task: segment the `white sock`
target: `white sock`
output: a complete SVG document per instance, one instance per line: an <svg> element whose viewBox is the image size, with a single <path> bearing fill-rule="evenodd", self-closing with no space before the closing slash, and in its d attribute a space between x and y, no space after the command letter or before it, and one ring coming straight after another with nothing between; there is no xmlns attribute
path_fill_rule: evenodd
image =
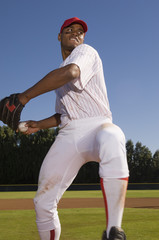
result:
<svg viewBox="0 0 159 240"><path fill-rule="evenodd" d="M107 237L109 237L109 232L112 226L116 226L121 227L123 214L124 209L126 192L127 190L128 178L122 179L107 178L105 179L101 179L101 186L105 203L106 212L107 224Z"/></svg>

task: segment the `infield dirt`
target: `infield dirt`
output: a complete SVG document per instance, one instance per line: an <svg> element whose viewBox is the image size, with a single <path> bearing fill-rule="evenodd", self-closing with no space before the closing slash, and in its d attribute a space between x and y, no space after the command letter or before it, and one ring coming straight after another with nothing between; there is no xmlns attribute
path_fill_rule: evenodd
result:
<svg viewBox="0 0 159 240"><path fill-rule="evenodd" d="M58 205L58 208L100 208L104 207L104 203L102 198L72 198L67 199L63 198ZM0 199L0 210L13 210L24 209L22 210L29 209L34 209L34 206L33 199ZM127 198L125 203L125 207L128 208L150 208L159 209L159 198Z"/></svg>

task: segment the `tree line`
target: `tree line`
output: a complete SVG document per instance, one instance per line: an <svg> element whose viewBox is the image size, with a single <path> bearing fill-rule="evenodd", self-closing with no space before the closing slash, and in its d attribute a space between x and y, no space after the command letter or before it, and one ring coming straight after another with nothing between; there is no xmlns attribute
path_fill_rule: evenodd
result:
<svg viewBox="0 0 159 240"><path fill-rule="evenodd" d="M37 184L38 180L39 171L43 160L46 154L53 143L58 133L58 128L52 129L42 130L34 134L28 135L24 135L20 133L16 133L6 126L2 126L0 129L0 184ZM154 183L159 182L159 150L156 150L153 156L151 152L146 146L143 146L141 142L138 142L134 145L131 139L126 142L127 156L130 173L129 183L148 183L152 182ZM94 162L89 162L82 167L74 181L74 183L99 183L99 176L98 174L99 164ZM62 145L61 148L62 151Z"/></svg>

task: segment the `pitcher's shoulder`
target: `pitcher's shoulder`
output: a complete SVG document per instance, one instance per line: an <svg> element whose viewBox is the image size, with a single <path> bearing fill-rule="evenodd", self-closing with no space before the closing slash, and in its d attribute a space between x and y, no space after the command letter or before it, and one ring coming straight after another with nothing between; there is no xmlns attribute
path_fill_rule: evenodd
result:
<svg viewBox="0 0 159 240"><path fill-rule="evenodd" d="M86 53L87 52L91 54L99 55L96 49L91 46L87 44L83 43L84 44L81 44L74 49L74 51L85 52Z"/></svg>

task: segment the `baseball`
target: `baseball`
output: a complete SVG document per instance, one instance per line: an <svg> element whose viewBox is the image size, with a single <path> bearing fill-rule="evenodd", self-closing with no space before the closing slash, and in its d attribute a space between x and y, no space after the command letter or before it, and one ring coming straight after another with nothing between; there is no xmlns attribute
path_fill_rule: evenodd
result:
<svg viewBox="0 0 159 240"><path fill-rule="evenodd" d="M20 122L18 126L19 131L24 132L26 132L28 129L29 128L25 126L26 122Z"/></svg>

